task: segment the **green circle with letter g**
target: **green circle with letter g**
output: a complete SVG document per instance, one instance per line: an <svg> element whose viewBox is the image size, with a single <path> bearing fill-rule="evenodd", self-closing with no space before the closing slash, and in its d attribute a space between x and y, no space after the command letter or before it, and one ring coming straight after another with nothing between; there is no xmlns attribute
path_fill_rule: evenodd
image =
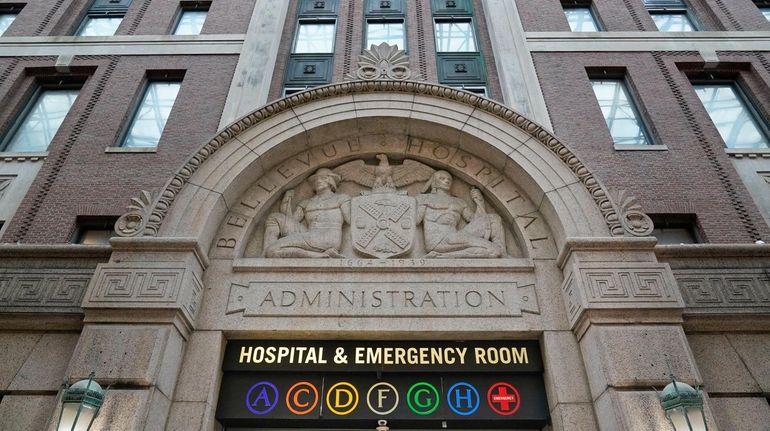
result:
<svg viewBox="0 0 770 431"><path fill-rule="evenodd" d="M421 415L428 415L436 411L439 405L440 396L436 387L427 382L417 382L409 388L406 399L409 409L416 414Z"/></svg>

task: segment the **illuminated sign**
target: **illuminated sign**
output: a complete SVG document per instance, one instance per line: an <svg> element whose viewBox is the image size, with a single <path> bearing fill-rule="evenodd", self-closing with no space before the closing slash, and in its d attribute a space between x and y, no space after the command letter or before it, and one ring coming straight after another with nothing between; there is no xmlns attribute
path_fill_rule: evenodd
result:
<svg viewBox="0 0 770 431"><path fill-rule="evenodd" d="M254 341L229 341L226 349L217 418L226 427L305 427L344 428L365 427L385 418L391 427L441 428L446 423L449 428L472 423L474 428L541 427L548 423L548 412L542 375L542 362L537 342L332 342Z"/></svg>

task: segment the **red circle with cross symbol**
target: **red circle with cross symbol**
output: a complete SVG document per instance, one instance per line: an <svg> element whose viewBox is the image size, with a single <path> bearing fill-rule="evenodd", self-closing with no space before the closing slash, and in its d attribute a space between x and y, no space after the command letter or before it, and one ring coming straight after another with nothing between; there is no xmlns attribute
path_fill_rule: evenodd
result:
<svg viewBox="0 0 770 431"><path fill-rule="evenodd" d="M516 413L520 407L521 401L518 390L511 384L504 382L497 382L490 387L487 393L488 403L491 409L498 414L506 416Z"/></svg>

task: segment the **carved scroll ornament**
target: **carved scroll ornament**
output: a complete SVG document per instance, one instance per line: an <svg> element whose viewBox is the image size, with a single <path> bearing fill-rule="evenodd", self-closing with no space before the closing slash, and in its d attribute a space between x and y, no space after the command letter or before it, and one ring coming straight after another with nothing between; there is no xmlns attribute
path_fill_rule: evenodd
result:
<svg viewBox="0 0 770 431"><path fill-rule="evenodd" d="M641 211L641 207L634 197L630 196L625 190L621 190L616 194L619 209L621 226L628 235L640 237L649 235L652 233L654 226L651 218Z"/></svg>

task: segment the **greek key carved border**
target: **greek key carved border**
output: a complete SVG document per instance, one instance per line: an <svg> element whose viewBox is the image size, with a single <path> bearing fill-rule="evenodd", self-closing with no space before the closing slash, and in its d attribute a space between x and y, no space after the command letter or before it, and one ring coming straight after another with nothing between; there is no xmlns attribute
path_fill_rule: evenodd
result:
<svg viewBox="0 0 770 431"><path fill-rule="evenodd" d="M712 309L717 312L722 312L739 308L760 308L770 312L770 272L759 269L753 270L699 269L695 270L678 270L673 271L686 305L688 309L701 310Z"/></svg>
<svg viewBox="0 0 770 431"><path fill-rule="evenodd" d="M93 270L31 270L0 270L0 311L19 312L81 312L80 306L86 288L93 274Z"/></svg>

